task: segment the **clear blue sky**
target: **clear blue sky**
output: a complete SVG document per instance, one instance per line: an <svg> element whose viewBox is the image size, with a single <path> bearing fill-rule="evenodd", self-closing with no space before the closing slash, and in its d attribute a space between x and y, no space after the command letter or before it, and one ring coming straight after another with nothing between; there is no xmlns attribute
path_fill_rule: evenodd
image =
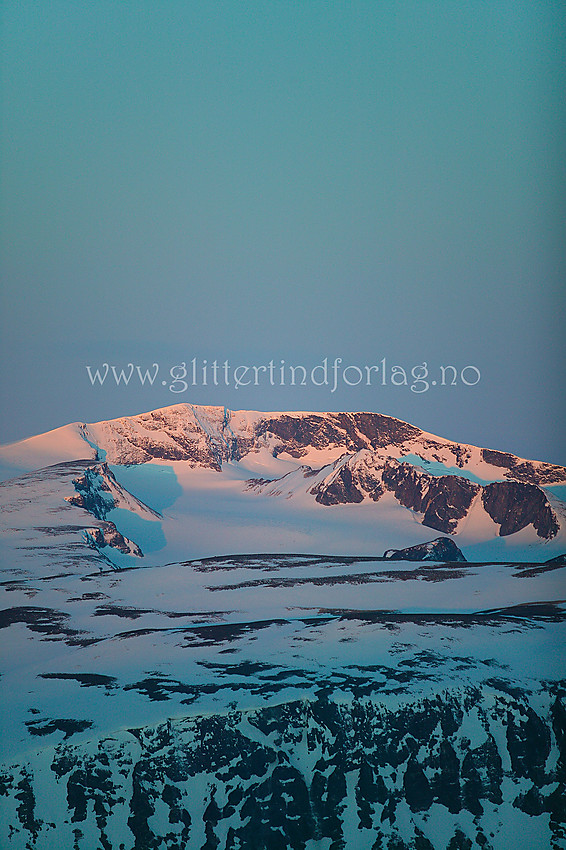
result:
<svg viewBox="0 0 566 850"><path fill-rule="evenodd" d="M2 12L2 410L0 441L10 441L75 420L94 421L184 401L258 409L364 409L387 412L449 437L564 463L564 295L565 15L559 2L375 2L156 0L90 0L37 2L4 0ZM163 369L193 357L247 364L286 361L314 366L326 356L346 363L435 364L477 365L483 377L476 387L435 388L417 395L405 387L341 387L333 394L323 387L197 387L175 398L166 386L90 387L85 365L158 362Z"/></svg>

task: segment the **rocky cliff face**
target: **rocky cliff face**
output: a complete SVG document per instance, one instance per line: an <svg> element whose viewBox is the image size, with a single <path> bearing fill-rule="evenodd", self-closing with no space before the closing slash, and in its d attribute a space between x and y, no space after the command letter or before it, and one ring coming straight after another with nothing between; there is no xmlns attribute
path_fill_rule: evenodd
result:
<svg viewBox="0 0 566 850"><path fill-rule="evenodd" d="M552 540L561 528L555 509L539 485L566 482L566 469L549 464L522 460L509 454L460 444L429 435L414 426L397 419L377 413L283 413L235 412L219 407L201 407L183 404L144 414L80 427L82 436L106 461L92 466L75 483L76 494L67 500L103 521L115 506L141 512L150 510L141 504L132 506L133 498L118 485L108 465L140 464L151 460L182 461L193 467L205 468L221 473L226 463L237 463L259 454L261 471L271 469L265 455L275 459L275 469L281 469L279 458L284 458L284 477L249 479L245 487L261 495L293 497L308 492L318 504L327 507L382 501L384 494L392 494L399 504L418 515L422 524L445 534L458 534L462 523L478 505L486 513L484 528L490 529L489 519L500 528L489 533L505 537L532 525L539 539ZM289 459L306 461L289 472Z"/></svg>
<svg viewBox="0 0 566 850"><path fill-rule="evenodd" d="M563 468L549 463L526 461L508 453L487 449L481 449L482 459L489 464L502 469L506 477L516 480L534 483L541 485L551 484L563 475Z"/></svg>
<svg viewBox="0 0 566 850"><path fill-rule="evenodd" d="M353 524L365 523L366 533L348 539L358 553L373 554L390 546L403 547L427 537L414 531L415 521L444 534L459 535L460 548L476 547L472 557L505 559L512 549L525 559L549 558L536 544L553 540L552 552L562 552L566 513L560 503L562 491L548 486L566 483L566 469L438 438L397 419L374 413L264 413L182 404L131 417L61 429L59 451L68 456L68 439L82 458L96 453L98 462L81 461L81 474L74 479L74 494L64 493L70 507L86 510L99 521L114 521L120 532L136 539L146 554L179 539L169 516L163 518L133 497L133 492L144 492L151 503L147 489L136 490L136 481L147 481L158 470L122 473L117 467L163 460L179 483L176 497L200 490L207 474L192 474L193 467L212 471L205 496L205 522L190 531L197 551L212 552L217 538L208 530L218 517L223 554L242 549L236 526L222 523L220 516L233 481L242 480L237 507L246 528L252 525L260 540L243 544L255 551L265 544L265 516L274 511L280 547L294 547L295 530L283 541L290 513L295 524L301 510L304 521L301 536L310 551L325 551L331 536L320 530L335 522L351 535ZM34 451L44 457L53 455L53 436L34 437ZM138 522L138 518L163 520L163 535ZM5 450L7 460L27 451L25 443ZM116 507L137 514L132 526L125 515L112 515ZM280 498L279 504L262 505L254 496ZM333 507L360 505L356 517L351 509L332 511ZM498 538L516 535L527 528L527 532L504 544ZM334 533L333 553L343 551ZM183 510L190 510L190 500L182 496ZM209 506L213 492L219 508ZM369 546L374 537L379 540L376 550Z"/></svg>
<svg viewBox="0 0 566 850"><path fill-rule="evenodd" d="M327 475L310 490L316 501L324 505L361 503L366 496L377 502L386 490L392 492L401 505L423 515L422 524L446 533L454 533L460 520L466 516L473 500L480 490L480 486L457 476L432 476L412 464L391 459L384 462L382 458L366 452L349 459Z"/></svg>
<svg viewBox="0 0 566 850"><path fill-rule="evenodd" d="M566 713L560 696L548 693L536 711L522 695L498 691L496 682L491 689L471 688L389 708L372 698L339 703L323 694L316 700L298 700L259 710L172 720L156 727L134 728L82 746L65 743L32 757L28 763L4 771L0 779L9 845L12 849L61 847L142 850L177 850L182 847L263 850L304 850L308 847L444 850L496 849L511 846L519 834L524 848L564 847L566 765L562 749L566 733Z"/></svg>
<svg viewBox="0 0 566 850"><path fill-rule="evenodd" d="M99 423L94 426L83 425L86 434L90 430L111 464L142 463L152 459L183 460L195 465L220 470L223 462L240 459L249 453L268 443L275 456L284 452L295 458L304 457L310 450L332 448L353 453L361 449L400 445L423 435L420 429L392 417L371 413L305 413L255 414L244 418L223 408L202 408L184 404L136 416Z"/></svg>
<svg viewBox="0 0 566 850"><path fill-rule="evenodd" d="M559 532L558 520L544 493L538 486L514 481L496 482L483 487L465 479L454 476L433 477L406 463L395 464L389 463L383 469L382 478L384 485L393 491L401 504L423 514L422 524L447 533L455 533L459 521L466 516L475 497L480 493L483 506L494 522L500 526L499 536L508 536L532 524L540 538L551 539Z"/></svg>
<svg viewBox="0 0 566 850"><path fill-rule="evenodd" d="M413 464L390 459L386 461L370 452L361 452L347 460L319 471L321 480L309 490L317 502L326 506L361 503L367 495L375 502L387 491L392 492L400 504L422 515L422 524L445 533L456 534L458 525L468 514L476 497L480 495L484 509L493 521L500 526L499 536L508 536L532 524L540 538L551 539L559 532L558 520L543 490L536 485L513 481L497 482L483 486L457 475L433 476Z"/></svg>
<svg viewBox="0 0 566 850"><path fill-rule="evenodd" d="M444 533L455 533L479 494L486 513L499 527L500 537L513 534L532 524L540 538L552 539L559 530L558 519L539 484L566 481L566 469L539 462L522 460L506 453L459 444L429 436L416 427L391 417L373 413L286 413L270 414L233 412L217 407L203 408L183 404L145 414L83 427L111 463L141 463L152 459L183 460L189 464L221 471L224 463L237 461L266 447L272 455L298 458L320 457L320 451L331 457L325 468L314 469L304 466L304 477L315 476L310 492L320 505L358 504L368 498L377 503L386 491L392 492L400 504L422 516L422 524ZM75 483L79 494L74 501L104 519L104 506L117 491L107 466L96 484L87 480ZM450 474L434 474L402 457L416 455L425 465L435 464ZM248 484L258 491L278 492L273 482L254 480ZM477 469L488 478L485 484L467 470ZM503 474L507 481L490 481L488 477Z"/></svg>
<svg viewBox="0 0 566 850"><path fill-rule="evenodd" d="M310 493L315 496L316 502L323 505L349 504L362 502L366 496L376 503L384 491L381 474L383 461L379 458L375 458L373 454L363 450L354 456L341 458L338 462L319 471L321 480L310 489Z"/></svg>
<svg viewBox="0 0 566 850"><path fill-rule="evenodd" d="M196 408L185 404L125 418L99 423L95 426L84 426L101 450L110 464L139 464L155 459L172 461L183 460L194 466L221 470L222 461L231 457L232 449L224 435L225 430L223 408L205 408L206 414L199 415Z"/></svg>
<svg viewBox="0 0 566 850"><path fill-rule="evenodd" d="M402 505L423 514L422 524L446 533L451 533L455 531L459 522L467 513L480 488L477 484L455 476L430 476L408 463L389 463L384 467L382 477L387 488L391 490Z"/></svg>
<svg viewBox="0 0 566 850"><path fill-rule="evenodd" d="M559 527L557 519L542 490L536 486L531 484L510 481L493 483L484 488L482 492L482 500L485 510L500 527L499 535L503 536L512 534L532 523L536 530L539 537L550 539L558 533Z"/></svg>
<svg viewBox="0 0 566 850"><path fill-rule="evenodd" d="M104 462L85 467L83 474L72 480L77 495L70 496L65 499L68 503L82 508L90 513L98 519L105 520L109 512L116 508L122 508L134 511L140 515L153 519L159 516L158 512L150 508L130 493L118 483L108 464Z"/></svg>
<svg viewBox="0 0 566 850"><path fill-rule="evenodd" d="M129 539L118 530L114 522L107 520L107 516L116 508L126 509L144 518L154 519L160 515L136 498L118 483L106 462L85 467L83 474L73 479L76 495L65 497L65 501L86 511L101 522L99 526L85 529L86 540L91 547L105 554L102 550L109 546L125 555L132 555L136 557L143 557L142 549L137 543Z"/></svg>
<svg viewBox="0 0 566 850"><path fill-rule="evenodd" d="M371 413L330 413L318 414L309 414L280 414L276 417L261 418L255 427L256 438L270 434L277 438L278 442L273 450L277 453L286 452L295 458L303 457L311 448L320 449L331 447L341 448L349 452L355 452L369 447L374 449L391 445L401 445L404 441L418 438L423 433L417 428L392 417Z"/></svg>
<svg viewBox="0 0 566 850"><path fill-rule="evenodd" d="M427 434L417 427L392 417L376 413L305 413L301 412L269 413L233 411L220 407L200 407L185 403L139 415L82 426L86 440L97 445L109 463L120 464L142 463L152 459L183 460L193 465L220 470L225 461L238 460L266 445L275 456L284 453L295 458L304 458L314 450L335 450L335 459L345 452L351 454L367 449L374 451L388 450L381 456L393 456L416 451L424 458L445 463L464 470L472 463L482 462L507 478L541 484L566 483L566 472L564 468L536 461L526 461L506 453L461 444Z"/></svg>
<svg viewBox="0 0 566 850"><path fill-rule="evenodd" d="M117 550L123 554L138 557L143 557L143 553L140 547L119 532L114 523L106 521L102 523L99 527L87 528L85 532L87 540L91 546L99 551L108 546Z"/></svg>

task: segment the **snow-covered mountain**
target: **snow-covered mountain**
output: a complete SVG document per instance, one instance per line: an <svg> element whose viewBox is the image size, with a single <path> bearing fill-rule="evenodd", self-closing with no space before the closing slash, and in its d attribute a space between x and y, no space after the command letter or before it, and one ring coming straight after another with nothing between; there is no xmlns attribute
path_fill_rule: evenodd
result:
<svg viewBox="0 0 566 850"><path fill-rule="evenodd" d="M566 484L566 470L562 467L539 461L528 461L503 452L466 445L435 436L403 421L378 413L347 413L231 411L223 407L179 404L138 415L90 424L74 423L44 434L0 448L0 456L5 464L27 471L67 460L101 457L111 464L138 464L154 460L187 461L191 466L221 470L224 462L237 461L266 449L275 458L282 455L323 465L345 454L353 455L365 448L376 458L407 457L410 462L429 464L431 473L436 475L454 473L473 480L491 481L506 479L542 485Z"/></svg>
<svg viewBox="0 0 566 850"><path fill-rule="evenodd" d="M79 423L2 448L0 598L2 735L0 739L0 847L12 850L52 850L53 846L86 850L379 850L518 850L518 835L529 850L566 849L566 713L563 648L566 644L564 468L440 439L390 417L366 413L253 413L180 405L151 413L88 425Z"/></svg>
<svg viewBox="0 0 566 850"><path fill-rule="evenodd" d="M77 423L0 449L0 461L9 480L3 489L4 499L24 487L31 505L48 474L62 524L91 529L89 539L107 560L120 566L143 555L153 564L199 556L263 551L374 555L427 542L439 532L451 536L468 560L516 559L544 561L566 550L566 471L563 467L446 440L389 416L372 413L266 413L182 404L139 415L91 424ZM17 536L11 533L15 553L19 546ZM64 499L75 510L61 510ZM18 521L26 526L25 510Z"/></svg>

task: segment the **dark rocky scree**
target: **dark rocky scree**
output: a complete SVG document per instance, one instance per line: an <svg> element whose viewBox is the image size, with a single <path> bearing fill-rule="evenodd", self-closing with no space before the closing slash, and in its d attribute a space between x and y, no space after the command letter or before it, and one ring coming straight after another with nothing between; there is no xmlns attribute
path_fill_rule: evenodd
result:
<svg viewBox="0 0 566 850"><path fill-rule="evenodd" d="M476 847L493 850L499 845L492 828L499 807L511 805L526 818L535 818L541 834L549 833L550 847L564 847L566 764L563 749L566 732L566 713L561 699L548 694L548 715L542 716L529 707L527 695L500 693L494 698L475 687L459 693L433 697L389 711L374 701L335 703L322 694L315 702L299 701L259 710L170 721L158 727L131 730L88 747L63 743L54 750L50 768L53 777L42 776L42 794L47 785L68 811L67 830L74 833L76 850L90 850L93 835L103 850L114 850L110 836L119 830L125 850L179 850L189 846L205 850L305 850L306 841L328 839L333 850L353 849L359 840L377 850L461 850ZM36 810L34 766L24 765L0 776L0 794L11 799L12 836L39 850L51 848L56 826L41 820ZM449 839L438 843L436 820ZM466 737L471 725L476 727L476 743Z"/></svg>
<svg viewBox="0 0 566 850"><path fill-rule="evenodd" d="M439 537L432 541L416 545L399 550L392 549L385 552L383 557L387 559L398 560L419 561L432 561L461 562L466 561L465 556L451 538Z"/></svg>

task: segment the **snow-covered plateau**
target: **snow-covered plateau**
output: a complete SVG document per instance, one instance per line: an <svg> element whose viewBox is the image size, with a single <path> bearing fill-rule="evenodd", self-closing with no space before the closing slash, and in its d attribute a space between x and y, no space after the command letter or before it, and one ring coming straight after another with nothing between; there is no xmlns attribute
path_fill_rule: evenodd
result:
<svg viewBox="0 0 566 850"><path fill-rule="evenodd" d="M566 728L564 657L566 622L566 469L446 440L391 417L369 413L260 413L183 404L135 416L91 424L77 423L1 448L2 596L0 848L90 850L269 850L278 848L372 850L501 850L565 848Z"/></svg>

